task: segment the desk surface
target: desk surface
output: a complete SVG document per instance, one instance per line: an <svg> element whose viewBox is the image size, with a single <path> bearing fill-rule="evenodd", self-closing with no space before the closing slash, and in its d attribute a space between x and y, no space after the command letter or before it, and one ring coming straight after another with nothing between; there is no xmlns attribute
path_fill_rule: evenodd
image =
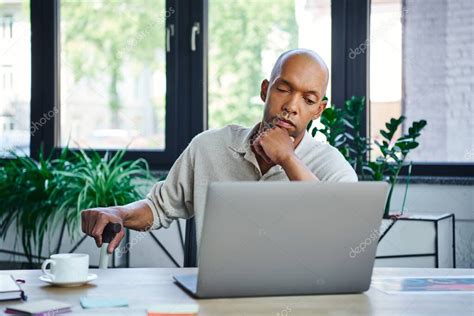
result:
<svg viewBox="0 0 474 316"><path fill-rule="evenodd" d="M91 270L100 277L88 285L75 288L61 288L49 286L39 280L41 270L26 270L0 271L0 273L12 274L16 279L25 279L27 283L22 286L28 296L30 301L49 298L67 302L73 305L73 313L64 315L146 315L146 308L161 303L181 303L198 302L200 309L199 315L279 315L283 316L328 314L333 315L468 315L474 315L474 295L466 294L387 294L373 287L365 293L350 295L328 295L222 299L194 300L174 284L172 279L172 275L192 273L195 269L140 268L125 269ZM375 268L373 277L414 276L441 276L474 275L474 269L412 269L390 268ZM128 298L130 308L82 310L78 299L83 296L106 297L113 296ZM3 314L4 307L15 301L0 302L0 314Z"/></svg>

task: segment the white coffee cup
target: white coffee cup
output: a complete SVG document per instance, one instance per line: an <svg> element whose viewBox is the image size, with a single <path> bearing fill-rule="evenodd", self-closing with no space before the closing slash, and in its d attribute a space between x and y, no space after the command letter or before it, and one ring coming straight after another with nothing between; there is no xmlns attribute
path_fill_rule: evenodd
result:
<svg viewBox="0 0 474 316"><path fill-rule="evenodd" d="M63 254L56 254L49 256L51 258L44 261L41 268L43 273L51 279L51 281L59 283L76 282L83 282L87 280L88 276L89 260L89 254L69 253L65 253ZM50 272L46 269L49 264L51 264Z"/></svg>

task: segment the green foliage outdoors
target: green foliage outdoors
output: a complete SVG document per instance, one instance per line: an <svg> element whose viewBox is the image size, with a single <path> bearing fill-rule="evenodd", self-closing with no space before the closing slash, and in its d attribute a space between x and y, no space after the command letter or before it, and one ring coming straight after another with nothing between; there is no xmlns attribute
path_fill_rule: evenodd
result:
<svg viewBox="0 0 474 316"><path fill-rule="evenodd" d="M298 47L298 27L295 18L295 0L283 0L276 2L268 0L251 1L243 0L233 0L231 1L211 1L209 7L209 86L209 119L210 127L221 127L228 124L239 124L245 126L252 126L262 119L263 103L260 99L260 85L263 79L270 76L262 70L263 51L273 51L278 55L285 50ZM270 42L270 32L288 35L288 41L282 40L278 43L280 47L275 48L275 44ZM225 79L233 81L231 85L225 85Z"/></svg>
<svg viewBox="0 0 474 316"><path fill-rule="evenodd" d="M209 85L209 117L210 127L219 127L233 123L250 126L260 120L262 115L262 101L258 99L261 81L269 75L262 70L262 56L265 51L272 51L278 54L285 50L297 47L298 35L298 28L295 18L294 0L283 0L276 3L269 0L250 1L242 0L212 1L209 7ZM137 70L154 64L156 51L164 48L164 26L165 6L164 1L137 0L128 2L101 2L94 4L82 1L61 1L62 37L62 48L64 61L71 69L77 82L83 78L93 79L105 78L108 85L108 103L112 116L112 124L115 129L120 125L118 113L122 105L118 87L123 78L124 67L132 65ZM288 35L286 41L278 39L278 47L271 43L269 37L271 33ZM231 84L223 84L227 80L232 80Z"/></svg>
<svg viewBox="0 0 474 316"><path fill-rule="evenodd" d="M126 2L101 2L93 3L86 1L67 1L61 1L62 41L63 65L71 69L76 81L85 78L92 80L102 79L108 83L108 103L112 116L112 124L114 128L118 128L120 124L118 114L122 104L118 87L123 78L125 66L131 67L136 75L147 66L164 72L165 65L156 62L157 49L164 50L165 18L175 13L175 10L166 10L164 1L137 0Z"/></svg>

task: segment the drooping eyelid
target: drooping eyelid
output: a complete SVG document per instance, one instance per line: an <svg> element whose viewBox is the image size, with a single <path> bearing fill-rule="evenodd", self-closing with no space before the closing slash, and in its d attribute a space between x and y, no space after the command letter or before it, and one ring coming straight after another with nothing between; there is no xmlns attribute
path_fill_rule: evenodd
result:
<svg viewBox="0 0 474 316"><path fill-rule="evenodd" d="M288 85L284 83L280 83L276 85L276 88L280 90L290 91L291 89L292 88Z"/></svg>
<svg viewBox="0 0 474 316"><path fill-rule="evenodd" d="M315 102L318 102L319 100L319 94L317 92L309 91L305 93L305 97L309 98L309 96L311 96L315 99L311 99Z"/></svg>
<svg viewBox="0 0 474 316"><path fill-rule="evenodd" d="M309 103L307 104L313 105L317 103L317 101L311 100L313 99L305 98L306 103Z"/></svg>
<svg viewBox="0 0 474 316"><path fill-rule="evenodd" d="M281 88L288 90L292 90L293 87L292 87L291 83L286 80L282 78L277 78L274 83L276 88L279 89L283 89Z"/></svg>
<svg viewBox="0 0 474 316"><path fill-rule="evenodd" d="M305 97L305 99L309 100L315 103L319 102L318 101L318 97L316 95L312 94L310 95L314 97L314 99L309 97L307 94Z"/></svg>

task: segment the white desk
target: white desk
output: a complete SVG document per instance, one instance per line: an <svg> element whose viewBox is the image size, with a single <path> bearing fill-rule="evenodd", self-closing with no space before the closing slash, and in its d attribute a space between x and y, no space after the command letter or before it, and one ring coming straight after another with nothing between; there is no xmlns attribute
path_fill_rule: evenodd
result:
<svg viewBox="0 0 474 316"><path fill-rule="evenodd" d="M58 288L47 285L38 279L42 271L37 270L0 271L0 273L12 274L16 279L25 279L27 283L22 286L31 301L49 298L68 302L73 305L73 313L63 315L146 315L146 307L160 303L197 302L200 307L200 315L276 315L285 316L308 315L397 315L457 315L474 315L474 295L468 294L387 294L374 288L362 294L346 295L332 295L221 299L194 300L173 283L172 275L190 273L195 269L180 269L151 268L147 269L123 269L91 270L100 277L89 285L73 288ZM376 268L373 277L410 276L427 276L436 275L441 276L474 275L474 269L422 269ZM109 297L113 296L128 298L130 308L124 308L83 310L79 303L79 298L85 296L98 296ZM11 305L13 301L0 303L1 315L6 305Z"/></svg>

